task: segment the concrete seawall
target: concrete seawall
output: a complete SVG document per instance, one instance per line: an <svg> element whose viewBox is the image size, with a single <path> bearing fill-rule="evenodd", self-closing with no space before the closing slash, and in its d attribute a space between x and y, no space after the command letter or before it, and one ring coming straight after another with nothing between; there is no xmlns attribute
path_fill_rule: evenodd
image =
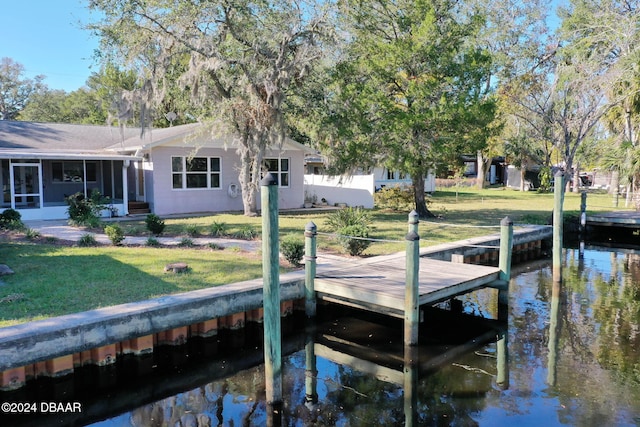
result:
<svg viewBox="0 0 640 427"><path fill-rule="evenodd" d="M27 323L0 329L0 389L9 390L24 386L27 380L41 376L57 377L73 372L74 368L90 364L101 366L113 364L118 356L124 354L141 355L151 353L156 345L182 345L192 336L210 337L217 334L218 329L240 329L248 322L262 322L262 305L263 301L262 278L253 280L89 311ZM422 248L419 256L460 262L481 263L492 263L500 243L498 234ZM281 291L281 315L285 316L298 309L304 310L304 270L280 275ZM551 238L552 228L542 226L529 226L514 231L514 254L520 252L527 255L521 260L532 259L540 255L541 241ZM355 266L366 261L344 258L336 262Z"/></svg>

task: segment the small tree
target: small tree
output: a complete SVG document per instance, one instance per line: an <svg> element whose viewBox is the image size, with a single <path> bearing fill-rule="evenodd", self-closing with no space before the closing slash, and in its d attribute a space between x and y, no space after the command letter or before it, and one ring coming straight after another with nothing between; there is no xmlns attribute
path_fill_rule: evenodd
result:
<svg viewBox="0 0 640 427"><path fill-rule="evenodd" d="M147 228L153 235L158 236L164 231L165 227L165 222L158 215L154 214L148 214L145 220L146 226Z"/></svg>
<svg viewBox="0 0 640 427"><path fill-rule="evenodd" d="M124 233L121 227L117 224L107 225L104 229L105 233L109 238L113 245L120 245L125 238Z"/></svg>
<svg viewBox="0 0 640 427"><path fill-rule="evenodd" d="M282 238L280 243L281 251L286 260L290 263L295 266L299 266L304 255L304 249L305 245L303 239L299 236L295 234L288 234Z"/></svg>
<svg viewBox="0 0 640 427"><path fill-rule="evenodd" d="M371 217L368 211L360 208L353 208L349 207L335 212L330 215L326 221L326 225L329 229L337 232L339 236L338 239L345 251L354 256L361 255L363 251L369 247L372 241L368 240L371 225Z"/></svg>
<svg viewBox="0 0 640 427"><path fill-rule="evenodd" d="M106 201L99 191L94 189L91 193L90 197L87 198L83 193L79 192L65 198L65 200L69 206L67 210L70 220L73 225L95 227L99 225L99 215L102 210L106 208Z"/></svg>

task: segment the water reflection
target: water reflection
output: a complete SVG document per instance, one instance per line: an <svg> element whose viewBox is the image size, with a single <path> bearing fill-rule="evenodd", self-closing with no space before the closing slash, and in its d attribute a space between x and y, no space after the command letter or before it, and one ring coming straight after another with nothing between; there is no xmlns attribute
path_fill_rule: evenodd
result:
<svg viewBox="0 0 640 427"><path fill-rule="evenodd" d="M89 398L77 391L73 398L84 399L88 412L84 418L63 420L59 425L128 426L259 426L278 423L288 426L506 426L517 425L631 426L640 424L640 255L630 251L609 252L588 245L583 249L566 249L564 255L563 283L553 284L550 264L542 260L513 270L506 321L476 319L477 314L493 320L505 316L495 289L471 294L450 305L451 311L429 310L420 331L419 347L404 348L401 319L355 316L335 310L326 311L314 327L302 328L304 322L295 321L293 329L284 334L283 382L284 404L276 414L270 413L265 403L264 372L259 330L228 340L203 341L159 359L156 354L152 370L163 373L125 382L119 376L116 386ZM52 425L52 418L31 420L22 417L10 425Z"/></svg>

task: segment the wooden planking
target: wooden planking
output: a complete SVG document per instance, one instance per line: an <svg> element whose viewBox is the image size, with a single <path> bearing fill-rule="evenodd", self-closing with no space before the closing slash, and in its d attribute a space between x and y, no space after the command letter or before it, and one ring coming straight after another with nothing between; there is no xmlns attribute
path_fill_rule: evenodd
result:
<svg viewBox="0 0 640 427"><path fill-rule="evenodd" d="M360 302L365 306L371 305L384 307L397 312L404 312L405 278L404 258L393 257L361 264L356 263L353 267L322 272L318 272L315 282L315 289L321 298L332 299L343 298L352 303ZM420 291L419 305L438 302L469 291L483 287L498 279L499 268L476 265L454 263L425 258L421 258L419 287Z"/></svg>
<svg viewBox="0 0 640 427"><path fill-rule="evenodd" d="M627 227L636 228L640 227L640 212L634 211L612 211L614 212L599 213L587 215L586 219L587 225L600 226Z"/></svg>

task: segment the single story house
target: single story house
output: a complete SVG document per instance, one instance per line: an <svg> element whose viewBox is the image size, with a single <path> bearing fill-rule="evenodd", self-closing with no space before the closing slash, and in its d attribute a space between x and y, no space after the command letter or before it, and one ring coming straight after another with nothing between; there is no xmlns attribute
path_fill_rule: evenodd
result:
<svg viewBox="0 0 640 427"><path fill-rule="evenodd" d="M68 217L65 197L79 192L89 195L95 188L110 199L111 204L105 214L128 215L133 202L142 202L148 205L150 212L161 215L230 211L239 211L243 209L238 180L239 159L230 137L214 137L200 124L190 124L141 132L141 129L86 125L0 121L0 182L3 192L1 207L17 209L25 220L40 219L64 219ZM264 168L279 176L279 205L281 209L302 207L304 201L304 155L310 151L307 147L288 138L282 146L266 150Z"/></svg>

